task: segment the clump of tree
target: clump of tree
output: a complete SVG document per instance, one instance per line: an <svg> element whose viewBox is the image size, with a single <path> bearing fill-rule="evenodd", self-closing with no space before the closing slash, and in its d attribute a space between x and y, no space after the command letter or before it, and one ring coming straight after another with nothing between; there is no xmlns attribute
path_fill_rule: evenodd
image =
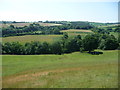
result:
<svg viewBox="0 0 120 90"><path fill-rule="evenodd" d="M119 26L115 28L114 31L120 33L120 26Z"/></svg>
<svg viewBox="0 0 120 90"><path fill-rule="evenodd" d="M59 41L52 43L50 46L51 55L52 54L58 54L60 55L65 52L62 51L62 46L61 42L57 42Z"/></svg>
<svg viewBox="0 0 120 90"><path fill-rule="evenodd" d="M85 51L89 51L89 52L93 51L93 50L98 48L100 42L99 38L100 36L96 34L92 34L94 35L86 35L84 39L82 41L82 45Z"/></svg>
<svg viewBox="0 0 120 90"><path fill-rule="evenodd" d="M110 34L111 31L107 29L103 28L94 27L93 29L92 27L92 31L98 34Z"/></svg>
<svg viewBox="0 0 120 90"><path fill-rule="evenodd" d="M73 38L69 37L67 33L64 33L63 37L58 41L51 44L46 42L40 43L42 42L37 41L31 42L28 43L28 42L24 44L22 44L18 42L13 42L9 43L11 42L3 43L2 46L2 54L10 54L27 55L44 54L56 54L60 55L66 53L71 53L77 51L88 51L89 53L99 48L99 49L108 50L112 50L119 49L119 45L118 41L113 35L103 34L96 34L86 35L82 40L80 35L78 35L74 37Z"/></svg>
<svg viewBox="0 0 120 90"><path fill-rule="evenodd" d="M65 53L70 53L75 51L79 51L81 46L81 36L79 35L71 39L70 40L67 34L64 34L61 40L62 41L57 41L51 44L50 44L46 42L41 43L41 42L36 41L32 42L28 42L24 44L22 44L18 42L11 42L11 43L9 42L2 44L2 54L14 54L23 55L27 55L42 54L60 54L58 55Z"/></svg>
<svg viewBox="0 0 120 90"><path fill-rule="evenodd" d="M103 35L101 38L101 42L99 46L100 49L107 50L114 50L118 48L119 44L118 40L112 35Z"/></svg>
<svg viewBox="0 0 120 90"><path fill-rule="evenodd" d="M64 45L64 51L65 53L69 53L77 51L79 51L82 45L82 41L80 37L79 39L79 36L77 36L73 38L66 41Z"/></svg>

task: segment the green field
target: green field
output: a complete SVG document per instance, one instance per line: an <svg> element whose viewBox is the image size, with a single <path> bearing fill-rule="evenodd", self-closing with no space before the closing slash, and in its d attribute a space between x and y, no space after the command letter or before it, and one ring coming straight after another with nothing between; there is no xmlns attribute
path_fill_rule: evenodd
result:
<svg viewBox="0 0 120 90"><path fill-rule="evenodd" d="M2 63L3 73L3 88L117 88L118 86L118 51L116 50L110 50L106 51L103 51L103 54L99 55L91 55L87 53L83 53L77 52L71 54L57 55L4 55L2 56L3 60L2 59L3 65Z"/></svg>
<svg viewBox="0 0 120 90"><path fill-rule="evenodd" d="M60 32L67 32L69 36L73 36L80 35L82 36L82 38L89 34L94 33L90 30L86 30L80 29L71 29L67 30L63 30Z"/></svg>
<svg viewBox="0 0 120 90"><path fill-rule="evenodd" d="M92 31L90 30L78 29L71 29L67 30L63 30L60 32L64 32L73 33L78 33L82 32L87 33L92 33Z"/></svg>
<svg viewBox="0 0 120 90"><path fill-rule="evenodd" d="M7 37L3 37L2 40L3 43L8 42L13 42L17 41L23 43L27 42L36 41L44 42L45 41L51 43L55 41L56 41L60 40L63 35L25 35L23 36L15 36ZM90 30L83 30L71 29L69 30L63 30L60 32L67 32L69 36L69 37L73 37L77 35L81 35L82 37L82 38L88 34L94 33Z"/></svg>
<svg viewBox="0 0 120 90"><path fill-rule="evenodd" d="M57 41L63 36L61 35L25 35L23 36L15 36L7 37L3 37L2 40L3 43L8 42L13 42L17 41L23 43L34 41L38 41L43 42L45 41L50 43L56 41Z"/></svg>

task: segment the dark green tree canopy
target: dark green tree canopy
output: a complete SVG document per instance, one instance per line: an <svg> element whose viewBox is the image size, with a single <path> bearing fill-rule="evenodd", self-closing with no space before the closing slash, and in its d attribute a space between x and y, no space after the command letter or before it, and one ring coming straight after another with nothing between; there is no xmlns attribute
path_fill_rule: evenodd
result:
<svg viewBox="0 0 120 90"><path fill-rule="evenodd" d="M93 34L95 35L86 35L82 42L84 50L89 51L89 52L93 50L98 48L99 43L99 39L97 35Z"/></svg>

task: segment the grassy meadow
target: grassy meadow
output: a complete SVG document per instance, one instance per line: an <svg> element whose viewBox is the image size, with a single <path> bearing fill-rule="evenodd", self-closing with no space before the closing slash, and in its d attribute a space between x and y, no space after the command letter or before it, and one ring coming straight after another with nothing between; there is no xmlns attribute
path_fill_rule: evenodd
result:
<svg viewBox="0 0 120 90"><path fill-rule="evenodd" d="M73 33L82 33L80 32L88 33L86 32L91 33L93 32L90 30L77 29L76 29L71 29L67 30L63 30L60 32L64 32Z"/></svg>
<svg viewBox="0 0 120 90"><path fill-rule="evenodd" d="M3 43L8 42L13 42L17 41L21 43L24 43L33 41L37 41L44 42L45 41L51 43L55 41L57 41L63 36L61 35L25 35L23 36L18 36L4 37L2 39Z"/></svg>
<svg viewBox="0 0 120 90"><path fill-rule="evenodd" d="M2 62L3 74L3 80L2 85L3 83L3 88L117 88L118 86L118 50L107 50L102 52L104 53L100 55L91 55L87 53L73 52L75 53L60 55L4 55L2 56L3 60Z"/></svg>
<svg viewBox="0 0 120 90"><path fill-rule="evenodd" d="M3 43L8 42L13 42L17 41L22 43L34 41L38 41L42 42L46 41L46 42L50 43L60 40L63 35L25 35L23 36L17 36L3 37L2 40ZM82 38L88 34L94 33L90 30L80 30L82 29L78 30L74 29L70 29L68 30L64 30L60 32L67 32L70 38L71 36L71 38L77 35L81 35Z"/></svg>
<svg viewBox="0 0 120 90"><path fill-rule="evenodd" d="M86 35L94 33L90 30L86 30L80 29L70 29L68 30L64 30L60 31L64 33L64 32L69 33L67 34L71 37L73 37L77 35L81 35L81 36L83 39Z"/></svg>

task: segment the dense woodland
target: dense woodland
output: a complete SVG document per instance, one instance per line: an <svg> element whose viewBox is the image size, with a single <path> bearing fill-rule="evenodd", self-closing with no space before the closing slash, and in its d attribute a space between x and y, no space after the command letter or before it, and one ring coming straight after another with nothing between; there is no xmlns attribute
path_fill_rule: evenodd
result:
<svg viewBox="0 0 120 90"><path fill-rule="evenodd" d="M59 24L63 24L59 26L42 26L36 23L30 24L29 26L19 27L15 27L14 25L10 25L9 27L2 28L2 33L3 37L13 36L28 35L33 35L58 34L63 34L63 36L60 40L60 41L55 42L51 44L50 44L46 42L40 43L42 42L35 41L30 43L26 42L25 44L22 44L18 42L9 42L1 44L2 46L2 54L11 54L26 55L43 54L60 54L69 53L77 51L84 52L84 51L88 51L89 53L95 49L110 50L120 49L120 44L119 46L120 40L120 38L115 38L115 36L114 35L110 35L110 32L119 32L119 27L117 26L103 28L97 28L99 27L95 25L91 25L91 23L85 22L58 22ZM89 29L93 31L95 33L93 34L87 35L82 39L80 35L78 35L73 38L69 38L68 34L66 33L62 33L59 31L63 30L67 30L70 29L85 29L85 30ZM53 23L53 22L49 22L49 23ZM54 22L54 23L58 23L57 22ZM14 23L16 23L15 21ZM114 27L114 29L112 28Z"/></svg>

